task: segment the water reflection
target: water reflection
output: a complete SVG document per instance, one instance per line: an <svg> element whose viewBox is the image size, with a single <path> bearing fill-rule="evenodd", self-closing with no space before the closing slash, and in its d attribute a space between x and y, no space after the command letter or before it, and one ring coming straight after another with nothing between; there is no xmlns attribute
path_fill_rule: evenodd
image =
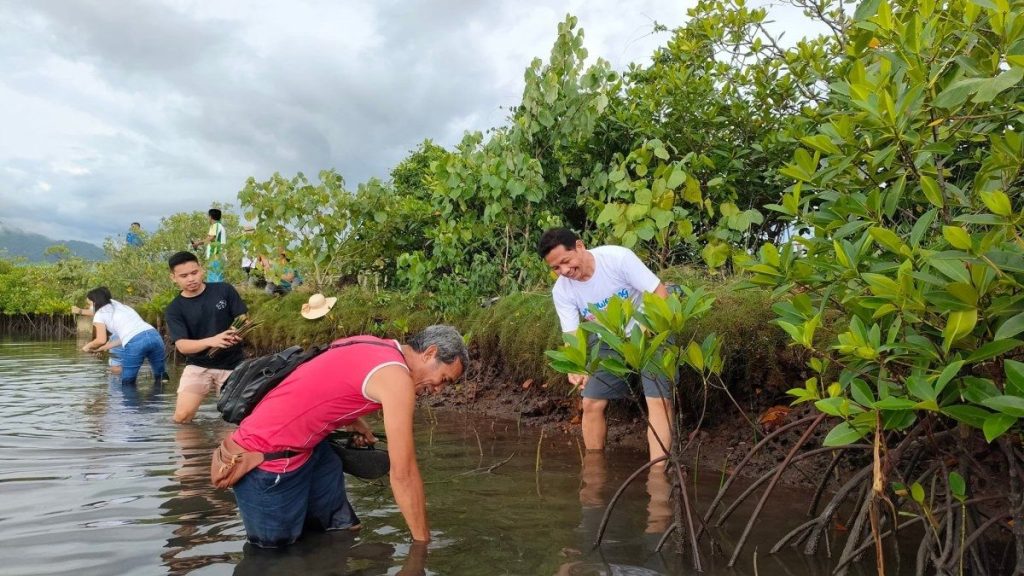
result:
<svg viewBox="0 0 1024 576"><path fill-rule="evenodd" d="M663 557L655 554L655 549L663 534L671 524L672 512L670 501L671 485L663 464L652 466L646 474L646 521L640 537L638 527L625 523L610 522L603 537L601 549L592 550L611 496L626 476L617 479L613 485L609 485L609 473L608 458L605 453L595 451L584 454L581 467L579 498L581 506L580 532L583 539L584 558L563 564L558 570L557 575L639 574L662 574L666 567ZM636 507L637 499L629 489L618 501L611 517L629 513L622 508ZM648 558L643 566L615 563L612 559L620 556Z"/></svg>
<svg viewBox="0 0 1024 576"><path fill-rule="evenodd" d="M262 549L247 543L244 547L244 556L233 572L233 576L262 576L274 574L331 575L360 574L385 574L394 565L397 546L380 542L359 542L351 532L339 531L324 533L309 533L290 547L283 549ZM427 545L415 543L408 547L406 558L396 574L402 576L424 576L426 572Z"/></svg>
<svg viewBox="0 0 1024 576"><path fill-rule="evenodd" d="M673 478L649 472L627 488L613 513L601 549L591 550L606 504L624 479L645 461L643 454L628 450L589 454L581 460L572 436L545 435L541 444L535 431L520 431L515 421L486 420L475 414L420 412L417 429L417 450L427 489L433 533L428 569L426 549L412 548L399 510L387 488L377 483L349 482L349 497L366 524L361 534L310 534L284 553L244 548L244 533L231 492L209 487L209 454L231 427L219 419L211 400L205 403L193 425L172 425L175 385L127 387L108 379L106 365L79 353L74 342L0 343L0 566L0 575L93 576L152 574L220 576L231 574L377 575L382 574L693 574L689 555L652 551L672 517L668 496ZM774 557L764 553L784 529L794 526L806 493L777 490L755 527L748 548L761 550L756 570L748 553L734 569L723 566L727 559L705 552L705 574L780 576L830 573L830 561L824 556L808 558L788 548ZM718 485L718 474L694 474L688 479L696 484L695 505L707 505ZM744 526L741 519L712 532L727 550Z"/></svg>
<svg viewBox="0 0 1024 576"><path fill-rule="evenodd" d="M240 538L234 498L229 490L212 489L209 478L210 452L224 433L191 424L174 427L176 466L170 483L159 491L169 497L160 504L160 514L166 523L175 526L160 556L171 575L185 574L208 565L229 562L237 556L237 542Z"/></svg>

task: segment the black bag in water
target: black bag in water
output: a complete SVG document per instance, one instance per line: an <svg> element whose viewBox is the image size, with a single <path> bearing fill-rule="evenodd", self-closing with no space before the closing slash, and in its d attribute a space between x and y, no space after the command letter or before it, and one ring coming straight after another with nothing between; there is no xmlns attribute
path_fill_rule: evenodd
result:
<svg viewBox="0 0 1024 576"><path fill-rule="evenodd" d="M328 350L353 344L371 344L389 347L394 346L379 342L358 340L328 345L314 346L304 350L299 346L294 346L277 353L244 360L232 372L222 386L217 404L217 408L224 420L230 423L238 424L251 413L268 392L282 381L299 366Z"/></svg>
<svg viewBox="0 0 1024 576"><path fill-rule="evenodd" d="M390 470L390 460L388 451L377 449L373 446L361 447L356 447L352 442L351 436L336 430L328 436L329 445L340 458L344 472L365 480L374 480L388 474Z"/></svg>

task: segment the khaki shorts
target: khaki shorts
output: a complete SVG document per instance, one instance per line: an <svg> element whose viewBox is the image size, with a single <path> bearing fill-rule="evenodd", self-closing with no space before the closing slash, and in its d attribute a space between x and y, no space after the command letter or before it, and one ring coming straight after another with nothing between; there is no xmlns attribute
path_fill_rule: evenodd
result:
<svg viewBox="0 0 1024 576"><path fill-rule="evenodd" d="M231 370L205 368L193 365L187 365L184 369L181 375L178 388L178 393L187 392L204 396L210 392L211 388L215 390L218 395L223 384L231 373Z"/></svg>

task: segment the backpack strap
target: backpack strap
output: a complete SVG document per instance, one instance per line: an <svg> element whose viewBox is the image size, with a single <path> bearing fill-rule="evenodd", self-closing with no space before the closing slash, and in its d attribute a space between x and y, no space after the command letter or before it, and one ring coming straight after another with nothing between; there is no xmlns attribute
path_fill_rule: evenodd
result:
<svg viewBox="0 0 1024 576"><path fill-rule="evenodd" d="M375 341L355 340L357 341L351 341L334 344L330 344L324 351L356 344L370 344L389 348L401 352L401 348L396 348L391 344Z"/></svg>

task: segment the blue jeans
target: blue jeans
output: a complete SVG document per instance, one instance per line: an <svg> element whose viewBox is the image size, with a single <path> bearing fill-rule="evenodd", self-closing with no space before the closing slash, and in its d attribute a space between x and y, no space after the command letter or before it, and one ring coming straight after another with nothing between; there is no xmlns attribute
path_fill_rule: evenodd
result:
<svg viewBox="0 0 1024 576"><path fill-rule="evenodd" d="M309 460L296 470L280 474L254 469L244 476L233 488L249 542L264 548L286 546L295 542L307 525L322 530L338 530L352 528L360 523L347 498L341 461L326 441L322 441L315 448Z"/></svg>
<svg viewBox="0 0 1024 576"><path fill-rule="evenodd" d="M152 369L155 381L159 383L165 371L165 351L163 339L155 329L150 329L134 336L128 343L123 344L123 350L121 354L122 369L121 378L122 384L135 384L136 378L144 360L148 360Z"/></svg>
<svg viewBox="0 0 1024 576"><path fill-rule="evenodd" d="M123 364L121 359L123 352L123 346L116 346L118 347L111 348L108 352L109 355L108 364L111 367L119 367Z"/></svg>

